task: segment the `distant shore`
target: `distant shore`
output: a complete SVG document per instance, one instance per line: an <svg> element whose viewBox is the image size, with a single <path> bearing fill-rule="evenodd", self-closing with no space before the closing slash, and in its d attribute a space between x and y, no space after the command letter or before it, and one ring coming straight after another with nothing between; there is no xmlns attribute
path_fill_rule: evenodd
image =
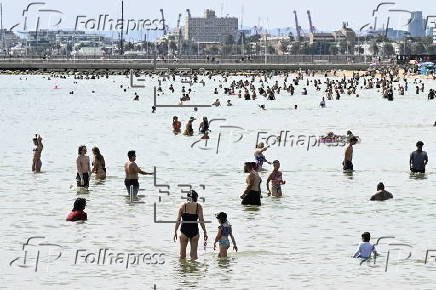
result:
<svg viewBox="0 0 436 290"><path fill-rule="evenodd" d="M344 64L324 63L320 64L308 63L290 63L276 64L244 63L183 63L173 62L169 63L161 62L153 63L141 61L106 60L102 61L86 60L75 60L59 61L53 60L49 61L43 60L16 60L0 62L0 71L80 71L125 71L130 69L151 71L160 70L169 70L173 71L188 70L199 71L203 70L212 71L291 71L304 70L323 71L330 70L365 71L371 66L366 63L354 63Z"/></svg>

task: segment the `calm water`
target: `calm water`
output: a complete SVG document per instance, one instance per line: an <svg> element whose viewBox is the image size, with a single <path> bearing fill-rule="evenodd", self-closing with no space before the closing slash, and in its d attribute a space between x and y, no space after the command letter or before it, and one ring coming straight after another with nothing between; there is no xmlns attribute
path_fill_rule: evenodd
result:
<svg viewBox="0 0 436 290"><path fill-rule="evenodd" d="M147 78L147 88L122 90L119 85L129 86L129 79L121 76L97 80L49 79L39 76L20 76L1 75L0 82L1 157L0 162L1 194L0 289L55 289L78 287L85 289L154 289L228 289L361 289L365 288L434 289L436 282L436 263L433 256L424 264L426 249L436 249L435 229L436 181L434 155L436 103L428 100L426 94L415 96L411 81L407 95L389 103L374 90L361 91L359 98L344 95L340 101L328 101L325 110L318 107L322 95L310 87L308 96L301 96L301 83L293 97L282 91L275 101L245 101L233 96L218 95L223 105L230 98L234 107L201 108L195 113L192 108L159 108L151 115L152 87L157 84L157 78ZM283 187L284 197L279 200L264 196L262 208L243 208L239 197L244 187L243 162L252 160L258 130L267 132L262 137L288 130L290 135L322 135L329 131L343 135L349 129L363 140L354 149L355 172L352 176L344 174L341 169L344 148L321 145L307 149L307 144L300 146L272 146L265 154L269 160L279 159L286 183ZM200 245L198 261L181 263L178 258L179 244L173 242L174 223L154 223L154 203L156 203L156 218L161 221L174 221L184 194L178 184L190 184L206 199L203 203L210 241L205 251ZM108 179L99 185L92 179L87 201L88 222L81 224L64 222L77 196L75 185L77 147L82 144L99 147L106 160ZM148 172L157 167L157 183L170 185L169 196L153 186L153 176L140 176L144 204L129 204L123 184L126 152L135 148L139 166ZM212 134L206 150L199 149L200 143L190 147L199 137L174 136L171 132L172 115L180 116L183 128L189 116L227 119L211 123ZM227 211L240 252L229 251L229 260L219 261L212 247L218 224L213 216L220 211ZM381 255L375 264L362 264L351 258L363 231L371 231L373 243L380 237L391 236L395 238L381 240L378 249ZM422 178L410 177L408 170L408 158L417 140L423 140L429 156L428 173ZM215 81L207 80L206 86L194 84L191 104L211 104L217 97L211 93L222 80L215 77ZM42 134L44 146L42 156L43 174L31 174L32 138L35 133ZM158 265L141 263L126 268L126 258L129 253L133 255L161 253ZM395 199L385 202L368 202L379 181L383 181ZM108 249L113 255L125 253L116 263L90 261L100 249ZM169 94L169 81L161 83L166 94L158 97L158 104L176 104L180 93ZM45 236L31 241L27 248L27 259L24 263L23 243L32 236ZM221 131L219 154L215 153L218 135ZM435 81L426 81L426 90L436 86ZM263 194L267 175L261 172ZM385 273L386 255L390 248L390 259ZM134 91L140 95L140 102L133 102ZM262 112L256 104L266 104L267 110ZM38 248L40 255L37 272L35 267ZM220 126L237 126L244 129L220 128ZM271 83L277 80L282 84L284 77L275 77ZM411 246L395 246L388 243L403 243ZM180 92L180 79L173 86ZM299 110L289 110L295 104L299 105ZM241 132L244 137L233 144Z"/></svg>

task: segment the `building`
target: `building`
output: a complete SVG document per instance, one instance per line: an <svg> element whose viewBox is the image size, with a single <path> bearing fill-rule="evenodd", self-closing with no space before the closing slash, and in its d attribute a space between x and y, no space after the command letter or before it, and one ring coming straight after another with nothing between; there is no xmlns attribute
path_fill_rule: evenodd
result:
<svg viewBox="0 0 436 290"><path fill-rule="evenodd" d="M425 37L425 20L424 20L422 15L422 11L413 11L415 12L411 12L411 21L408 26L408 33L409 31L411 37Z"/></svg>
<svg viewBox="0 0 436 290"><path fill-rule="evenodd" d="M312 44L318 42L327 42L332 43L337 42L333 33L315 32L313 33L308 34L308 40L310 44Z"/></svg>
<svg viewBox="0 0 436 290"><path fill-rule="evenodd" d="M351 41L355 41L356 37L356 33L350 28L348 28L346 23L343 23L343 27L340 30L332 32L333 37L334 37L336 42L338 42L342 40Z"/></svg>
<svg viewBox="0 0 436 290"><path fill-rule="evenodd" d="M228 35L232 36L234 41L236 41L238 32L238 18L234 17L216 17L215 11L207 9L205 13L204 17L192 17L188 14L185 22L184 31L184 38L192 41L197 43L206 42L223 42Z"/></svg>
<svg viewBox="0 0 436 290"><path fill-rule="evenodd" d="M11 31L6 29L2 29L4 30L0 30L0 52L7 52L10 48L15 46L21 42L21 41L18 36L14 34L15 33Z"/></svg>

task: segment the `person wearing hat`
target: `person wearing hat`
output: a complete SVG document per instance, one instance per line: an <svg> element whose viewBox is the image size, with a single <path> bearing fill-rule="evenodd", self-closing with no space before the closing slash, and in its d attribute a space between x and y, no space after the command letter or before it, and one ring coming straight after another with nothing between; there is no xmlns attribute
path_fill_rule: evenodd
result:
<svg viewBox="0 0 436 290"><path fill-rule="evenodd" d="M416 143L417 150L412 152L410 155L410 171L413 173L425 173L425 167L428 162L428 159L427 152L423 151L422 148L424 144L421 140Z"/></svg>
<svg viewBox="0 0 436 290"><path fill-rule="evenodd" d="M230 242L228 238L228 236L230 236L232 240L233 245L233 249L238 252L238 248L237 248L235 239L232 232L232 227L230 223L228 222L227 218L227 214L223 212L218 213L220 214L216 214L216 217L221 225L218 228L218 232L214 242L214 250L216 250L216 243L220 242L219 243L219 247L220 251L218 255L219 258L226 257L227 257L227 251L230 246Z"/></svg>

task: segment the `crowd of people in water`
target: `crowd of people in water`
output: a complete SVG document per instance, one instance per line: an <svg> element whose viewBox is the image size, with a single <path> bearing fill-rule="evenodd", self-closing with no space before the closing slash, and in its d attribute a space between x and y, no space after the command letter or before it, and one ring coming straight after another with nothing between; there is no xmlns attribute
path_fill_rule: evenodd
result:
<svg viewBox="0 0 436 290"><path fill-rule="evenodd" d="M340 77L336 71L324 74L324 81L315 78L315 71L301 71L294 74L284 73L283 84L276 81L271 85L269 81L274 76L265 73L230 81L228 72L223 74L219 86L213 89L213 94L218 95L222 93L228 97L233 96L247 100L254 100L261 98L274 101L278 95L284 91L291 95L295 95L298 85L303 84L301 95L307 95L309 86L325 93L320 103L321 108L326 107L326 100L340 100L344 94L359 97L359 90L375 88L382 97L392 101L396 91L400 97L406 93L411 85L415 86L415 95L425 93L424 81L416 79L412 81L405 77L401 79L397 68L390 67L379 71L380 77L376 77L374 72L353 73L352 78ZM278 198L283 197L282 186L287 185L280 170L280 160L268 161L265 154L270 147L260 142L254 150L253 161L245 162L243 170L246 175L246 186L240 197L242 205L253 206L261 206L262 192L261 187L262 179L259 173L269 171L263 167L265 163L272 165L272 170L268 175L266 182L267 196ZM190 244L190 259L198 259L197 252L200 236L198 224L202 228L205 248L208 238L203 213L203 207L198 201L198 193L192 190L187 194L187 202L181 205L178 211L174 234L174 241L180 239L180 258L186 258L187 245ZM106 176L106 162L98 147L92 147L93 158L91 163L85 144L78 147L76 182L78 189L88 190L91 175L94 174L96 180L104 180ZM231 226L225 211L216 215L219 226L214 242L214 251L219 244L219 257L225 257L232 241L234 251L238 250ZM124 163L125 177L124 184L128 193L137 197L139 189L139 175L153 175L153 173L141 170L136 163L136 152L132 150L127 153L128 161ZM417 149L410 154L410 173L415 174L423 174L428 161L427 153L423 149L424 143L420 140L416 144ZM348 130L346 137L346 145L342 166L343 172L353 172L353 148L361 139ZM72 211L66 217L66 221L87 221L86 198L76 198ZM370 243L370 233L365 231L362 235L362 241L353 257L367 259L372 254L377 255L374 245ZM33 153L32 172L39 173L42 167L41 156L43 149L42 137L37 133L33 139L34 148ZM194 117L189 118L182 133L182 124L178 117L174 116L172 122L172 131L174 135L194 136ZM370 197L370 201L382 201L394 198L392 194L385 190L384 184L379 182L376 193ZM207 117L203 117L198 127L198 133L202 139L209 139L210 125ZM205 86L205 79L196 74L182 77L184 83L191 85L195 83ZM157 92L164 93L163 82L176 80L176 74L159 76ZM192 90L182 87L179 104L190 101ZM328 142L342 137L330 131L321 141ZM428 92L428 100L435 99L435 90L431 88ZM173 84L169 84L168 91L177 94ZM221 106L219 97L211 105ZM215 77L212 73L206 75L210 80ZM226 106L232 106L231 100L227 99ZM139 96L136 92L134 100L139 100ZM262 110L266 109L266 105L259 105ZM256 88L256 80L260 82ZM180 226L180 235L177 234ZM294 109L299 107L295 104Z"/></svg>

